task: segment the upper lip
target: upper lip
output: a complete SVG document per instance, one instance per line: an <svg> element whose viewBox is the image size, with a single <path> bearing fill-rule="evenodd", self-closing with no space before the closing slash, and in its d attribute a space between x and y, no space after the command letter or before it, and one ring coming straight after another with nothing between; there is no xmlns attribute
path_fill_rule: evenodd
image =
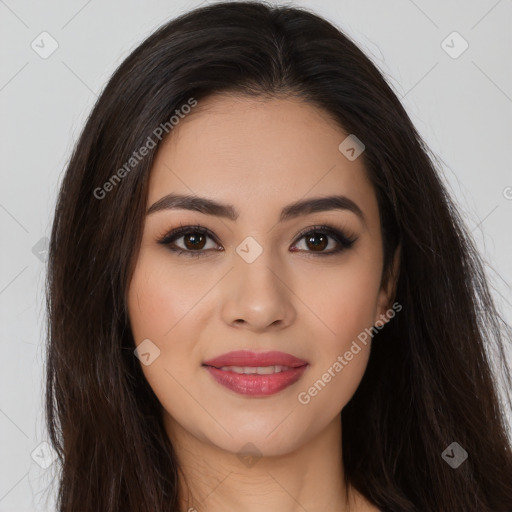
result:
<svg viewBox="0 0 512 512"><path fill-rule="evenodd" d="M300 367L309 363L292 355L287 353L277 351L261 352L259 353L243 350L226 353L212 359L203 362L203 365L220 368L224 366L257 367L273 366L275 365L291 367Z"/></svg>

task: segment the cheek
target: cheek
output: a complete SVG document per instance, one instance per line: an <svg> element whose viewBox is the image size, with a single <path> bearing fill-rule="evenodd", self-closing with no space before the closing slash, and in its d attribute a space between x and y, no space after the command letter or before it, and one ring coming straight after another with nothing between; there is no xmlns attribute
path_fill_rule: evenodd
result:
<svg viewBox="0 0 512 512"><path fill-rule="evenodd" d="M158 347L159 355L150 365L142 365L142 369L148 381L158 396L167 394L167 390L175 387L179 391L179 385L173 380L172 375L180 382L186 382L192 369L199 368L202 357L201 347L197 342L206 323L206 317L213 306L210 299L204 296L216 281L213 277L199 275L191 268L186 269L182 266L169 264L169 258L165 252L142 247L128 292L128 305L130 324L136 346L148 338Z"/></svg>
<svg viewBox="0 0 512 512"><path fill-rule="evenodd" d="M305 303L316 316L319 321L318 325L321 326L323 351L332 355L349 349L352 341L367 328L372 327L377 309L380 284L380 268L378 260L366 259L355 253L350 259L338 266L334 265L327 269L321 269L302 283L303 288L300 295L307 298ZM313 287L307 283L314 283Z"/></svg>
<svg viewBox="0 0 512 512"><path fill-rule="evenodd" d="M336 266L315 276L315 292L309 291L307 305L316 312L321 326L317 339L316 350L317 363L311 369L311 375L305 382L299 402L306 407L311 403L313 409L326 421L344 407L354 394L365 372L370 352L371 342L371 329L374 321L380 282L380 262L356 256L344 265Z"/></svg>
<svg viewBox="0 0 512 512"><path fill-rule="evenodd" d="M366 369L369 353L369 347L361 346L360 352L354 355L352 360L344 364L334 359L317 374L312 376L307 388L301 389L297 399L303 409L303 414L312 418L320 424L327 424L340 413L351 399L359 386Z"/></svg>
<svg viewBox="0 0 512 512"><path fill-rule="evenodd" d="M130 286L128 296L128 303L130 322L136 344L146 338L158 340L159 344L170 337L178 328L180 322L191 310L201 295L201 290L197 289L190 283L195 281L184 277L184 273L178 268L174 268L165 262L165 255L153 254L149 251L142 250Z"/></svg>

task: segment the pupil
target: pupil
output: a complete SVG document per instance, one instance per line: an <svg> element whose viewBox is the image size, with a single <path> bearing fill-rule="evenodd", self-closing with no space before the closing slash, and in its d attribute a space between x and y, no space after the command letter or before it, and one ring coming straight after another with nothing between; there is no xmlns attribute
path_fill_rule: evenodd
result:
<svg viewBox="0 0 512 512"><path fill-rule="evenodd" d="M325 246L326 239L325 235L316 233L311 235L308 238L308 243L311 243L314 247L318 248L319 247L323 249ZM315 238L320 238L324 241L322 241L316 243L314 242Z"/></svg>
<svg viewBox="0 0 512 512"><path fill-rule="evenodd" d="M194 234L190 235L185 236L185 243L187 246L187 248L202 248L204 244L202 245L198 244L198 242L200 238L204 238L202 234ZM192 241L191 243L188 241Z"/></svg>

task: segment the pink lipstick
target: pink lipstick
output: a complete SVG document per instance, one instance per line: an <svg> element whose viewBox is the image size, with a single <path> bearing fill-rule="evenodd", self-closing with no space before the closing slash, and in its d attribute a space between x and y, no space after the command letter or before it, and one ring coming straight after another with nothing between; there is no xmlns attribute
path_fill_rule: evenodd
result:
<svg viewBox="0 0 512 512"><path fill-rule="evenodd" d="M308 366L307 362L289 354L277 351L258 353L242 350L227 353L204 362L203 365L217 382L231 390L240 394L252 396L268 396L276 393L296 382L303 374Z"/></svg>

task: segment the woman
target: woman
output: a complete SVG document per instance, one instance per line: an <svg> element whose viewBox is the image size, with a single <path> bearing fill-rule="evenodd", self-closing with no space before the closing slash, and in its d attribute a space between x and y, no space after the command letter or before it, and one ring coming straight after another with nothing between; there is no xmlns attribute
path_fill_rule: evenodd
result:
<svg viewBox="0 0 512 512"><path fill-rule="evenodd" d="M63 465L58 497L60 511L215 511L219 510L398 511L512 511L512 453L505 413L488 356L497 347L506 386L511 384L503 347L511 332L494 306L478 254L424 144L402 106L374 65L348 38L328 22L302 9L235 2L198 8L166 24L140 45L119 67L94 107L75 149L62 184L51 238L48 280L49 337L47 367L47 419L50 437Z"/></svg>

